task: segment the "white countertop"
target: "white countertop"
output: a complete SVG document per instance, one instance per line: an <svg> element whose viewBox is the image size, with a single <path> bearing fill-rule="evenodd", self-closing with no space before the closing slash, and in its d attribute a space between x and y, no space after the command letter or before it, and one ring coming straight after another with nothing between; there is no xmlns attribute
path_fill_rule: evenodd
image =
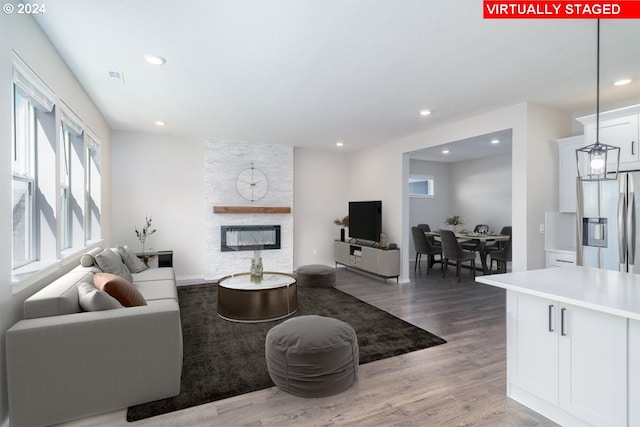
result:
<svg viewBox="0 0 640 427"><path fill-rule="evenodd" d="M503 274L490 275L475 278L478 282L522 293L549 299L633 319L640 320L640 275L578 266L579 267L550 268Z"/></svg>

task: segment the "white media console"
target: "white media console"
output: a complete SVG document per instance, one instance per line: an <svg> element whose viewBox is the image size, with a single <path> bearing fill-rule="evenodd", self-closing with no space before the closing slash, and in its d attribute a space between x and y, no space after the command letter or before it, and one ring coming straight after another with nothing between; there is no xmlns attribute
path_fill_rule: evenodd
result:
<svg viewBox="0 0 640 427"><path fill-rule="evenodd" d="M398 279L400 271L400 250L396 248L394 249L384 249L353 243L339 241L335 241L335 263L377 275L386 278L394 278Z"/></svg>

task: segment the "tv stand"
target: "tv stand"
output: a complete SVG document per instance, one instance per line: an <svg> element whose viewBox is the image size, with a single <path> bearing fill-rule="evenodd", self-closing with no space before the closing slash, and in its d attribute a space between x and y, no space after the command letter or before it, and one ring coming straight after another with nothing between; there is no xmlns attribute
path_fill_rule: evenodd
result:
<svg viewBox="0 0 640 427"><path fill-rule="evenodd" d="M400 253L399 249L382 249L349 242L335 241L335 263L348 267L377 275L386 279L391 278L399 279L400 265Z"/></svg>

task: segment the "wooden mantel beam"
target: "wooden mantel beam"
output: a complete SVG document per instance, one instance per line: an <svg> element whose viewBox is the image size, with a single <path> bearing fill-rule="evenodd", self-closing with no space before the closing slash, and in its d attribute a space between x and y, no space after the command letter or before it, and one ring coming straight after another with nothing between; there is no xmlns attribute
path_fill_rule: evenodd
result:
<svg viewBox="0 0 640 427"><path fill-rule="evenodd" d="M291 214L291 207L278 207L256 206L213 206L213 213L226 214Z"/></svg>

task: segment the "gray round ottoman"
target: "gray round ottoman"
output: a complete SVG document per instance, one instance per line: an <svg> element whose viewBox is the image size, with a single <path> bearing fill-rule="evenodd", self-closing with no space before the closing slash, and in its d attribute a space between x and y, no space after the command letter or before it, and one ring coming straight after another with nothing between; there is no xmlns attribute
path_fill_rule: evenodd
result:
<svg viewBox="0 0 640 427"><path fill-rule="evenodd" d="M266 335L265 352L268 372L275 385L282 390L301 397L322 397L342 392L351 386L356 380L359 363L359 349L355 332L351 326L337 319L313 315L292 318L272 328Z"/></svg>
<svg viewBox="0 0 640 427"><path fill-rule="evenodd" d="M323 265L304 265L306 266L301 266L296 269L296 278L298 286L322 287L325 286L335 286L336 273L334 268Z"/></svg>

